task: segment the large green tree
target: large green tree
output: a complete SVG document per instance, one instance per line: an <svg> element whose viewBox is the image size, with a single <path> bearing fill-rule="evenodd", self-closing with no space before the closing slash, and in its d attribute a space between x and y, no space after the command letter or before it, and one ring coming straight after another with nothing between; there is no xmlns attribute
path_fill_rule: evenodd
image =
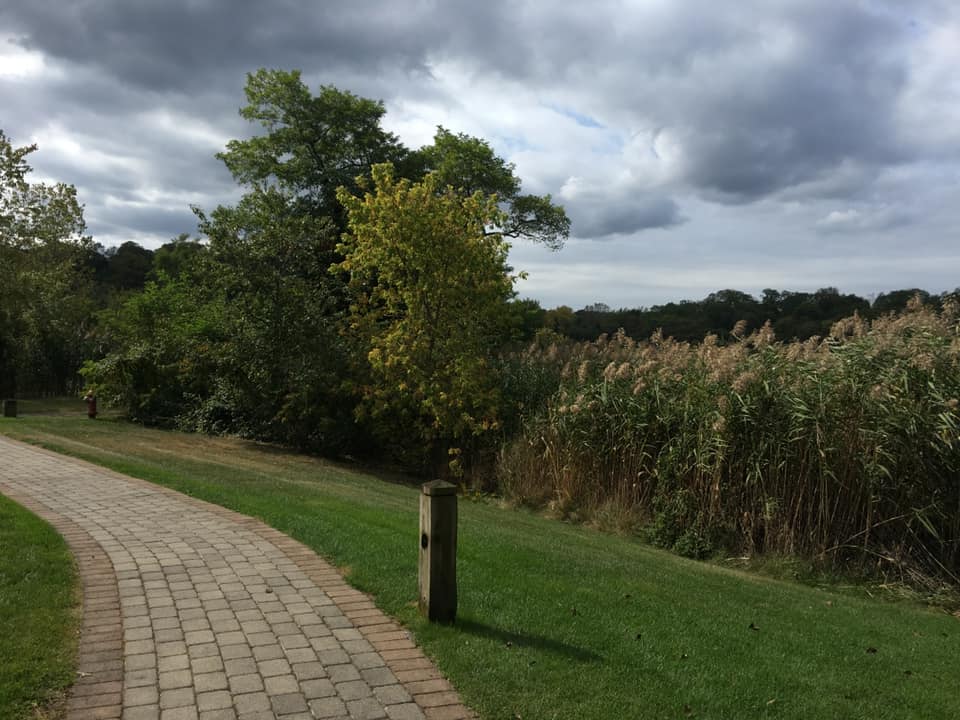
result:
<svg viewBox="0 0 960 720"><path fill-rule="evenodd" d="M385 109L382 102L366 99L331 86L322 86L315 96L303 82L299 71L261 69L248 75L245 89L247 104L239 110L242 118L261 124L263 134L242 140L231 140L219 155L238 182L250 188L275 186L288 195L298 211L316 216L327 216L342 224L342 209L336 199L337 187L353 188L357 176L367 175L372 164L387 162L400 165L409 154L395 136L381 128L381 122Z"/></svg>
<svg viewBox="0 0 960 720"><path fill-rule="evenodd" d="M439 175L429 174L419 183L396 179L391 165L374 166L371 188L359 199L343 188L337 196L349 211L348 231L339 247L345 258L336 268L348 274L352 298L349 329L362 339L371 379L362 389L361 419L369 418L382 438L402 438L408 462L426 448L422 461L437 461L448 450L457 451L499 424L500 399L493 365L508 314L508 302L513 294L513 278L505 271L508 246L500 234L482 231L504 222L495 197L479 192L466 196L440 184Z"/></svg>
<svg viewBox="0 0 960 720"><path fill-rule="evenodd" d="M426 173L436 173L440 190L449 185L466 196L478 191L496 195L504 210L497 233L507 237L529 239L558 249L569 235L570 223L562 207L554 204L550 196L523 194L514 166L500 158L486 141L439 127L432 144L411 152L381 126L386 111L383 102L364 98L331 86L321 86L315 96L302 80L299 71L261 69L248 75L246 89L247 104L239 111L245 119L260 124L264 133L248 139L230 141L220 157L239 182L249 188L275 186L289 194L299 211L332 218L341 229L345 227L343 209L335 197L338 186L356 194L356 178L369 176L373 164L392 163L397 176L419 182Z"/></svg>
<svg viewBox="0 0 960 720"><path fill-rule="evenodd" d="M15 147L0 129L0 395L12 396L21 388L39 392L62 392L69 389L80 361L90 313L89 280L80 269L91 240L86 235L82 209L73 186L62 183L30 183L27 178L31 170L26 158L37 149L35 145Z"/></svg>

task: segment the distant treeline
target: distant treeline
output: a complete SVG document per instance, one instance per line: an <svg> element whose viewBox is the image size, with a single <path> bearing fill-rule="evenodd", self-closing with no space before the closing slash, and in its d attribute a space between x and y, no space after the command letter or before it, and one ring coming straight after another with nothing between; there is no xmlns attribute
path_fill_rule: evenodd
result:
<svg viewBox="0 0 960 720"><path fill-rule="evenodd" d="M645 339L657 332L680 341L698 342L711 333L724 343L736 323L745 323L744 332L751 333L769 322L777 338L787 341L827 335L834 322L856 314L867 320L903 311L914 296L938 311L946 298L960 295L960 288L948 293L934 294L919 288L900 289L879 294L872 300L853 294L841 293L837 288L827 287L813 292L765 289L759 299L747 293L732 289L717 290L700 300L686 300L647 307L613 309L602 303L591 304L577 311L566 305L546 310L535 299L514 300L516 340L529 340L539 329L546 328L577 341L592 341L604 334L611 335L619 330L635 339ZM207 247L183 234L154 251L129 240L117 247L92 246L86 257L86 264L94 279L98 294L104 299L115 293L143 289L147 281L161 276L176 277Z"/></svg>
<svg viewBox="0 0 960 720"><path fill-rule="evenodd" d="M730 289L717 291L700 300L687 300L644 308L614 310L600 302L577 311L565 306L537 313L532 303L529 308L533 322L576 340L593 341L603 334L612 334L620 328L633 339L645 339L660 329L664 336L687 342L698 342L711 333L722 342L728 339L733 326L741 321L746 324L745 332L749 333L769 322L777 338L786 341L827 335L834 323L855 313L868 320L904 310L910 300L918 295L923 304L939 310L947 297L959 295L960 289L937 295L918 288L902 289L880 294L872 301L854 294L844 294L835 288L830 287L811 292L765 289L760 300L746 293Z"/></svg>

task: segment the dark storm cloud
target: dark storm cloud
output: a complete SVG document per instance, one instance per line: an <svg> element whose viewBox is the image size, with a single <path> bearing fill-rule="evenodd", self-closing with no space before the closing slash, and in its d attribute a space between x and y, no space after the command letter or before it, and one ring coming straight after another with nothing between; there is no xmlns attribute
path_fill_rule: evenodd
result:
<svg viewBox="0 0 960 720"><path fill-rule="evenodd" d="M904 161L911 152L896 122L896 103L904 87L912 31L906 17L878 10L872 4L808 0L782 3L675 3L662 10L619 17L616 32L595 22L587 61L580 58L575 38L583 38L583 17L559 12L551 22L553 65L567 81L588 89L594 105L619 122L668 131L682 152L681 180L719 201L744 202L805 182L820 179L852 160L874 168Z"/></svg>
<svg viewBox="0 0 960 720"><path fill-rule="evenodd" d="M649 197L629 198L625 197L616 202L609 198L602 202L597 199L585 202L575 200L567 202L565 206L572 221L572 233L575 237L600 239L620 235L628 235L644 230L656 228L666 228L680 224L684 221L677 203L670 197Z"/></svg>
<svg viewBox="0 0 960 720"><path fill-rule="evenodd" d="M499 74L545 86L565 80L581 83L590 74L596 106L629 122L668 129L684 153L681 179L714 199L739 203L824 177L851 159L872 167L903 161L907 153L891 112L905 79L905 44L911 30L905 18L862 4L812 0L776 4L747 2L725 7L695 1L635 10L598 6L450 2L438 3L153 2L49 0L19 4L9 16L24 46L104 74L107 79L148 92L191 96L205 104L216 90L231 86L239 93L243 73L260 66L301 67L308 71L375 75L385 71L427 72L429 58L455 58L475 66L478 72ZM133 98L103 96L104 84L80 84L63 96L69 102L130 103ZM227 95L198 113L224 109ZM392 94L393 83L379 83L382 96Z"/></svg>
<svg viewBox="0 0 960 720"><path fill-rule="evenodd" d="M175 93L194 91L240 68L251 69L281 60L285 66L357 66L372 71L385 61L415 67L423 55L403 24L407 15L361 3L337 6L326 3L252 2L229 0L198 2L179 0L156 2L130 2L126 0L86 1L67 3L56 0L22 3L12 18L22 45L68 62L92 66L113 77L140 88Z"/></svg>

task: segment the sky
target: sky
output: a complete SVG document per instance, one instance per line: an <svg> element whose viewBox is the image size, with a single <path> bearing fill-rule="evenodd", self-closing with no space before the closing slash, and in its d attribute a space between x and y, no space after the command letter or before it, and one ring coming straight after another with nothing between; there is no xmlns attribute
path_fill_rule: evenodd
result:
<svg viewBox="0 0 960 720"><path fill-rule="evenodd" d="M550 193L572 218L572 236L560 252L518 241L511 251L511 265L529 274L518 290L545 305L643 307L731 288L759 295L764 288L810 291L830 286L869 297L893 289L919 287L936 293L960 287L960 4L952 0L737 0L594 0L588 3L535 0L330 0L5 0L0 6L0 126L16 146L37 143L32 179L75 184L94 240L108 246L132 240L152 249L197 225L190 208L235 203L240 190L216 155L230 139L248 137L258 130L238 116L246 74L260 68L299 69L311 90L327 84L385 102L384 125L412 149L430 142L437 126L483 138L516 167L525 192Z"/></svg>

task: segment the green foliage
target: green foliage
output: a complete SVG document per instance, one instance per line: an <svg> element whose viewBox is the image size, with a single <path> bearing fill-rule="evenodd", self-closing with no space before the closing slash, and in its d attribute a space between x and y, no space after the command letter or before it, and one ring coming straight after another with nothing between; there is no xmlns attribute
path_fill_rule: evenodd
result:
<svg viewBox="0 0 960 720"><path fill-rule="evenodd" d="M89 277L80 268L90 241L83 234L85 227L75 188L64 184L28 183L27 176L31 170L25 158L36 150L35 146L15 148L0 129L0 396L11 397L19 391L65 392L74 388L76 367L86 350L84 340L89 325L90 301Z"/></svg>
<svg viewBox="0 0 960 720"><path fill-rule="evenodd" d="M401 163L407 153L395 136L381 129L380 122L385 110L381 102L363 98L331 86L322 86L315 97L302 81L299 72L261 69L248 75L245 90L248 104L239 111L246 120L259 123L265 130L265 134L242 140L230 140L227 150L219 155L238 182L252 188L275 184L281 190L296 198L298 210L311 215L331 217L339 223L342 219L342 210L336 200L337 187L355 188L355 177L368 174L371 165L384 162Z"/></svg>
<svg viewBox="0 0 960 720"><path fill-rule="evenodd" d="M427 175L420 184L395 179L391 166L381 165L373 168L373 187L360 200L343 188L338 196L349 212L348 232L339 248L345 258L336 268L348 275L351 294L350 330L360 336L370 373L370 383L361 388L360 418L369 416L381 438L400 437L408 452L463 443L498 426L499 396L493 365L514 280L505 271L507 245L498 234L482 230L500 218L495 199L480 192L465 197L451 189L440 188L438 175Z"/></svg>
<svg viewBox="0 0 960 720"><path fill-rule="evenodd" d="M346 451L351 436L350 409L352 402L343 386L349 375L350 343L339 333L344 302L342 283L327 271L335 256L336 230L329 218L302 214L294 197L275 188L248 193L235 208L217 208L209 219L202 216L201 230L210 237L209 261L204 265L207 279L224 304L223 331L227 339L219 348L220 362L217 369L217 391L214 404L198 410L196 426L205 430L223 430L227 419L219 420L220 426L210 424L209 410L222 417L224 406L232 407L235 418L230 429L252 436L330 452Z"/></svg>
<svg viewBox="0 0 960 720"><path fill-rule="evenodd" d="M99 319L98 340L109 351L99 361L88 361L81 371L87 382L107 405L121 407L132 420L172 427L190 403L209 395L218 361L214 348L224 337L222 326L223 306L190 277L148 283L143 292L128 296L120 305L101 312Z"/></svg>
<svg viewBox="0 0 960 720"><path fill-rule="evenodd" d="M125 409L129 417L148 423L219 433L229 432L332 452L344 451L351 437L350 402L342 386L347 375L346 343L339 334L339 308L343 305L341 284L329 274L336 234L329 220L299 213L289 195L273 187L248 193L235 208L219 207L208 217L200 213L201 229L209 238L209 247L189 250L177 260L176 278L159 271L142 293L129 296L121 306L101 314L100 340L110 352L83 370L88 381L98 387L103 397Z"/></svg>
<svg viewBox="0 0 960 720"><path fill-rule="evenodd" d="M476 192L496 196L506 209L498 222L497 231L505 237L523 238L542 243L554 249L560 249L569 235L570 223L562 207L553 204L550 196L520 195L521 183L514 173L514 165L497 156L487 141L461 133L455 134L439 126L433 144L422 148L413 155L412 162L424 171L436 174L439 188L450 186L464 195L471 195Z"/></svg>
<svg viewBox="0 0 960 720"><path fill-rule="evenodd" d="M154 253L134 242L128 241L115 248L111 248L105 252L108 261L106 282L114 289L120 291L138 290L143 288L148 276L153 268Z"/></svg>
<svg viewBox="0 0 960 720"><path fill-rule="evenodd" d="M696 347L658 336L639 344L622 334L595 343L535 346L523 354L523 366L539 365L560 376L554 395L526 415L523 432L501 453L500 476L505 493L521 502L550 506L559 514L587 516L612 503L649 524L654 542L697 557L718 548L745 554L798 554L831 565L857 561L876 574L922 584L928 576L960 583L960 408L960 332L955 304L938 312L917 302L904 315L883 317L870 323L856 316L836 324L827 339L777 344L769 326L747 337L735 327L731 344L721 346L713 335Z"/></svg>
<svg viewBox="0 0 960 720"><path fill-rule="evenodd" d="M207 246L198 241L190 240L188 233L181 233L178 237L163 245L154 252L150 279L157 279L160 274L176 279L185 273L198 262L200 256L206 252Z"/></svg>
<svg viewBox="0 0 960 720"><path fill-rule="evenodd" d="M450 186L467 197L478 192L486 196L495 195L503 201L511 200L519 194L521 183L514 173L514 166L496 155L487 141L461 133L455 134L442 127L438 127L433 144L422 148L418 152L425 173L434 173L437 178L437 186L442 189Z"/></svg>

